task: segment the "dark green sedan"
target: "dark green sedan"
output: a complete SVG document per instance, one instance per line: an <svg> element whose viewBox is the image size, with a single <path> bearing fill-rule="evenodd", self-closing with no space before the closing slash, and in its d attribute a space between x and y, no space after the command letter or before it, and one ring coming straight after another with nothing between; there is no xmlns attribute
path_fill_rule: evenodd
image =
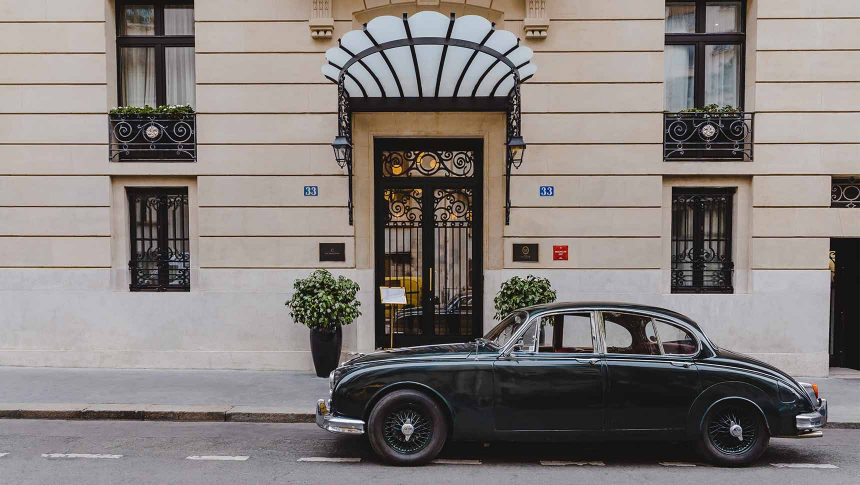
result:
<svg viewBox="0 0 860 485"><path fill-rule="evenodd" d="M339 366L330 376L331 398L317 402L316 419L318 426L336 433L367 434L374 451L388 462L400 465L424 464L436 457L447 441L557 441L635 439L689 440L706 459L718 465L737 466L752 463L765 451L770 437L819 438L827 419L827 401L818 397L817 386L798 382L780 370L752 358L716 347L691 319L666 309L629 304L588 302L541 305L515 311L483 337L473 342L397 349L361 355Z"/></svg>

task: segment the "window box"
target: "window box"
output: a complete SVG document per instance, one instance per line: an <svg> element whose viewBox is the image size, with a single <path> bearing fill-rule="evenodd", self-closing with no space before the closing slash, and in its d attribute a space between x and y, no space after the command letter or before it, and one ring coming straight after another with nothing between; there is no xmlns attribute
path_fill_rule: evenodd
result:
<svg viewBox="0 0 860 485"><path fill-rule="evenodd" d="M742 112L731 113L687 112L680 113L664 113L664 161L685 160L720 160L751 161L753 157L753 128L754 114Z"/></svg>
<svg viewBox="0 0 860 485"><path fill-rule="evenodd" d="M186 114L173 116L157 115L143 115L109 114L110 132L110 160L115 161L196 161L196 114Z"/></svg>

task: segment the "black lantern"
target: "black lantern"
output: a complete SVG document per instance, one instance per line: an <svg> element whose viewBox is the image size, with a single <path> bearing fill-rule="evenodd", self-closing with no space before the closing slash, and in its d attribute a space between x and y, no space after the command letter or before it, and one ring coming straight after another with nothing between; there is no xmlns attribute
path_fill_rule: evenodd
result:
<svg viewBox="0 0 860 485"><path fill-rule="evenodd" d="M522 137L523 136L511 136L507 143L507 148L508 162L515 168L519 168L523 160L524 153L527 146Z"/></svg>
<svg viewBox="0 0 860 485"><path fill-rule="evenodd" d="M336 161L341 168L344 168L351 159L351 152L352 148L346 136L337 135L331 145L334 152Z"/></svg>

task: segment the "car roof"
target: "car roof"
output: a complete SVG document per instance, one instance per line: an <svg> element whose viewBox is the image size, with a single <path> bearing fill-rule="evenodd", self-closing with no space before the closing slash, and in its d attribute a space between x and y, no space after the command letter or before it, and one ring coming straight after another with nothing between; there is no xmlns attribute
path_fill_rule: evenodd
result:
<svg viewBox="0 0 860 485"><path fill-rule="evenodd" d="M537 313L546 311L561 310L566 310L589 309L631 311L658 313L684 322L693 327L701 332L701 329L696 322L684 315L668 309L660 307L632 303L605 301L581 301L577 302L557 302L530 306L522 309L531 313Z"/></svg>

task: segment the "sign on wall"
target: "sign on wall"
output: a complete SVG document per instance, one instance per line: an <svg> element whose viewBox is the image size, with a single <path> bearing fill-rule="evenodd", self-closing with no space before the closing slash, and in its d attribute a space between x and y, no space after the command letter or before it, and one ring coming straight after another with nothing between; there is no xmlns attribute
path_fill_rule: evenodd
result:
<svg viewBox="0 0 860 485"><path fill-rule="evenodd" d="M555 187L553 186L540 186L539 191L539 195L542 197L553 197L555 194Z"/></svg>
<svg viewBox="0 0 860 485"><path fill-rule="evenodd" d="M326 261L330 261L341 262L345 261L345 243L319 243L319 259L321 262Z"/></svg>
<svg viewBox="0 0 860 485"><path fill-rule="evenodd" d="M319 191L318 186L304 186L304 196L308 197L309 196L315 197L319 195Z"/></svg>
<svg viewBox="0 0 860 485"><path fill-rule="evenodd" d="M533 244L513 244L513 262L538 262L539 245L535 243Z"/></svg>
<svg viewBox="0 0 860 485"><path fill-rule="evenodd" d="M553 260L558 261L568 261L568 245L553 245Z"/></svg>

